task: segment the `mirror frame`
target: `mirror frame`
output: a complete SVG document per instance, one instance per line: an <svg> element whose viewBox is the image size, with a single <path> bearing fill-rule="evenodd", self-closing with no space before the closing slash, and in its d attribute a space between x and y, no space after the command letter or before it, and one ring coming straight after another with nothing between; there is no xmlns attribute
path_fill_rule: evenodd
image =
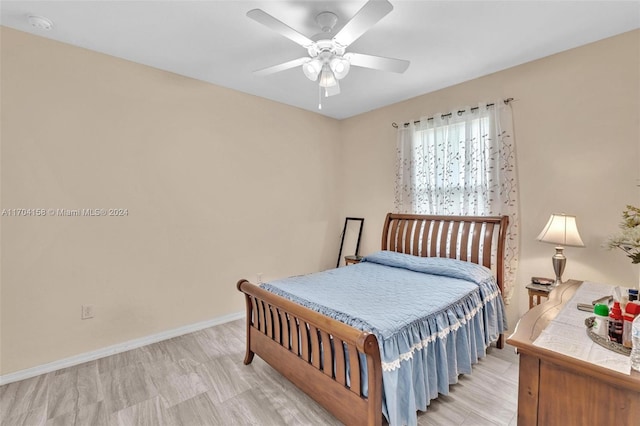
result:
<svg viewBox="0 0 640 426"><path fill-rule="evenodd" d="M360 223L359 231L356 246L355 255L358 256L359 248L364 220L364 218L346 217L343 229L341 236L340 250L339 251L336 268L340 267L340 263L342 255L343 246L347 228L350 221L359 221Z"/></svg>

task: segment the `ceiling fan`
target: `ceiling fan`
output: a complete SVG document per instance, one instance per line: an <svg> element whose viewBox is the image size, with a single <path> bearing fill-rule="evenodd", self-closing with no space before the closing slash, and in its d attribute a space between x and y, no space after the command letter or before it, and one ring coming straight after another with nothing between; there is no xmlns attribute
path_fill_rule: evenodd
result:
<svg viewBox="0 0 640 426"><path fill-rule="evenodd" d="M303 57L255 71L254 75L267 75L301 66L304 73L311 81L319 81L320 90L324 89L325 96L338 95L340 91L338 80L342 79L348 74L351 65L355 66L391 72L402 73L408 68L410 61L350 52L346 52L347 47L356 40L391 11L394 7L386 0L369 0L343 28L333 37L329 39L331 33L339 18L332 12L322 12L316 16L316 21L323 32L311 39L302 34L260 9L253 9L246 13L248 17L280 34L307 49L308 56Z"/></svg>

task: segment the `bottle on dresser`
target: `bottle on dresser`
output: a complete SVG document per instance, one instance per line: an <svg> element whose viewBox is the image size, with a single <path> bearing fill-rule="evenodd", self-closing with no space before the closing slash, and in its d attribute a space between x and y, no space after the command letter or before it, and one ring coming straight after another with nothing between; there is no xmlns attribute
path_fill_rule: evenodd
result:
<svg viewBox="0 0 640 426"><path fill-rule="evenodd" d="M608 305L602 304L595 304L594 307L594 313L595 319L593 325L592 331L596 334L604 337L608 337L608 322L609 310Z"/></svg>
<svg viewBox="0 0 640 426"><path fill-rule="evenodd" d="M608 330L609 340L613 342L621 344L623 339L622 340L623 328L623 318L622 311L620 306L620 302L616 301L615 300L614 305L611 309L609 316L608 326Z"/></svg>

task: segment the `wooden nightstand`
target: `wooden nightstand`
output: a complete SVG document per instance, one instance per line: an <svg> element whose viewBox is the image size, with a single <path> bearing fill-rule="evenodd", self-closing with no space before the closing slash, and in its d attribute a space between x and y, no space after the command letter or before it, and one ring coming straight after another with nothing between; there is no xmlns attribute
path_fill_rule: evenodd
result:
<svg viewBox="0 0 640 426"><path fill-rule="evenodd" d="M553 286L548 285L543 285L531 283L525 287L528 289L529 306L529 310L530 309L537 305L541 303L541 297L548 298ZM534 305L534 296L536 298L536 302Z"/></svg>
<svg viewBox="0 0 640 426"><path fill-rule="evenodd" d="M359 263L362 259L363 257L361 256L351 255L349 256L345 256L345 265L354 264L355 264Z"/></svg>

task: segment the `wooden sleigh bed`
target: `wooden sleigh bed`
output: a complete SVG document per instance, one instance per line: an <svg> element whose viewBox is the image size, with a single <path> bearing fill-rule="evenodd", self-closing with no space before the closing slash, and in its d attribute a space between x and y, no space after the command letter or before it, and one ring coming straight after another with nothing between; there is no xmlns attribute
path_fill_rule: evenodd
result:
<svg viewBox="0 0 640 426"><path fill-rule="evenodd" d="M256 354L335 416L346 425L381 425L383 420L382 407L382 366L378 341L375 335L355 328L265 290L245 280L237 282L237 289L246 295L246 355L243 363L249 364ZM503 256L508 217L431 216L389 213L386 218L382 235L381 249L415 256L452 258L483 265L494 271L499 288L503 290ZM323 342L331 342L331 348L343 347L347 350L323 350ZM362 387L360 369L366 365L366 384ZM500 334L496 347L502 348L504 336ZM362 389L368 389L365 395Z"/></svg>

